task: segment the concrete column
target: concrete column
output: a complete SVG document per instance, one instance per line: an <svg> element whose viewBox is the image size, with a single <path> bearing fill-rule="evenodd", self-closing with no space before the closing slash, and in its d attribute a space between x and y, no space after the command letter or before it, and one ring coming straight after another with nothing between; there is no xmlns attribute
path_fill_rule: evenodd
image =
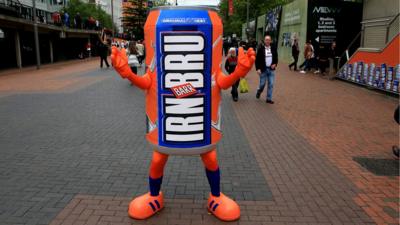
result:
<svg viewBox="0 0 400 225"><path fill-rule="evenodd" d="M50 57L50 62L53 63L54 62L53 51L53 43L51 39L49 41Z"/></svg>
<svg viewBox="0 0 400 225"><path fill-rule="evenodd" d="M20 42L20 38L18 30L15 30L15 42L16 58L18 68L22 68L22 62L21 51Z"/></svg>

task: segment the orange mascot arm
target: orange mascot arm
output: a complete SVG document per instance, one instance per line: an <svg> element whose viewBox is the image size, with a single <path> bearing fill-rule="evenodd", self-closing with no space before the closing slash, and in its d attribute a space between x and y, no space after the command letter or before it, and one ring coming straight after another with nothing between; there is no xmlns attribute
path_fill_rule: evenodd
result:
<svg viewBox="0 0 400 225"><path fill-rule="evenodd" d="M219 87L223 89L226 89L232 86L236 81L242 77L246 76L252 67L255 60L255 51L251 48L249 48L246 54L241 46L239 49L238 60L238 62L236 67L233 73L226 75L220 70L218 73L217 78L216 80Z"/></svg>
<svg viewBox="0 0 400 225"><path fill-rule="evenodd" d="M146 74L142 76L138 76L138 75L132 72L128 64L128 60L125 49L123 49L120 51L114 46L112 47L112 51L111 58L112 64L116 71L120 74L122 78L125 78L129 80L134 84L140 88L142 89L146 89L150 88L151 84L151 80L150 76L146 73Z"/></svg>

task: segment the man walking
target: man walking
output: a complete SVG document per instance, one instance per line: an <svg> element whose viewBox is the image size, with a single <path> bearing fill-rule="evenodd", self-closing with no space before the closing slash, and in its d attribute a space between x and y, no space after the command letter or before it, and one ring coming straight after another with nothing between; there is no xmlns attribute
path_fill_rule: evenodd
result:
<svg viewBox="0 0 400 225"><path fill-rule="evenodd" d="M266 35L264 39L264 45L260 46L257 52L256 58L256 62L255 64L257 73L260 78L260 82L259 87L257 91L256 98L258 99L263 91L267 80L268 83L267 90L267 97L266 102L270 104L274 104L274 101L272 101L272 97L275 74L274 72L276 68L278 61L278 55L276 47L271 45L271 36Z"/></svg>

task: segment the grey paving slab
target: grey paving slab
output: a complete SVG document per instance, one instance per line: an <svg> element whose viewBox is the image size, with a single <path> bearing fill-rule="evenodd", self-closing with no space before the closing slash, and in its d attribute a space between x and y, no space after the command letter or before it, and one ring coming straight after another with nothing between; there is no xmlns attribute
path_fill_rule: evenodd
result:
<svg viewBox="0 0 400 225"><path fill-rule="evenodd" d="M152 150L144 139L145 129L144 93L123 80L110 70L97 70L81 75L86 77L108 75L107 79L71 93L42 93L13 95L0 98L0 224L46 224L77 194L84 194L132 197L147 191L148 170ZM222 190L237 200L272 200L271 193L233 111L230 99L226 98L222 106L224 138L218 146L219 158L222 176ZM209 189L200 157L196 156L185 157L174 156L169 159L164 176L163 189L167 198L204 199Z"/></svg>

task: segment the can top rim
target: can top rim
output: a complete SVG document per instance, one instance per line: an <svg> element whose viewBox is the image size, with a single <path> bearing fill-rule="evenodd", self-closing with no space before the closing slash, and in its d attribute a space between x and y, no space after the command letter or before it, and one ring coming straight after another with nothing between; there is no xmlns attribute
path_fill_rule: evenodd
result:
<svg viewBox="0 0 400 225"><path fill-rule="evenodd" d="M162 10L171 9L186 10L190 9L191 10L211 10L217 12L218 12L217 7L209 6L203 5L205 6L200 5L198 6L161 6L155 7L149 10L152 11Z"/></svg>

